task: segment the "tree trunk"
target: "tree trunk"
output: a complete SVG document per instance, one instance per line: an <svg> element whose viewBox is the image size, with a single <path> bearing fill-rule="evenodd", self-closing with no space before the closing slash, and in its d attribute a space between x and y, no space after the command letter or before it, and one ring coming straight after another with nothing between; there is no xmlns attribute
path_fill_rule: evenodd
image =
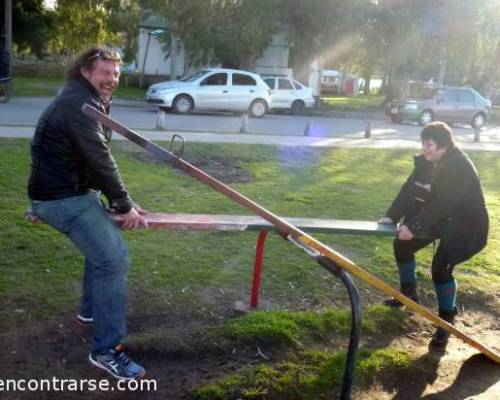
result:
<svg viewBox="0 0 500 400"><path fill-rule="evenodd" d="M172 80L176 80L177 78L177 37L176 35L172 33L171 35L170 52L170 70L169 79Z"/></svg>
<svg viewBox="0 0 500 400"><path fill-rule="evenodd" d="M363 77L364 79L364 86L363 90L365 95L369 95L370 93L370 86L372 74L370 73L365 73Z"/></svg>
<svg viewBox="0 0 500 400"><path fill-rule="evenodd" d="M493 84L497 81L498 73L498 65L500 65L500 39L496 45L494 54L490 61L489 67L487 69L485 73L485 81L484 86L482 89L482 93L486 98L490 98L493 93Z"/></svg>

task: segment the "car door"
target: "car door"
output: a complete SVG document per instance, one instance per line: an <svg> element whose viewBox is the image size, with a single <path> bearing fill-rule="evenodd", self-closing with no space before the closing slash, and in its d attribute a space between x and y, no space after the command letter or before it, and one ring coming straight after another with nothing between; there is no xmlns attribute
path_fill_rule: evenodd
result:
<svg viewBox="0 0 500 400"><path fill-rule="evenodd" d="M292 103L295 98L294 87L289 79L281 78L277 78L277 88L275 96L273 99L273 107L274 105L274 101L276 101L276 107L283 108L290 108Z"/></svg>
<svg viewBox="0 0 500 400"><path fill-rule="evenodd" d="M229 93L228 110L235 111L245 111L249 109L251 103L256 96L257 86L257 81L250 75L238 72L233 72L229 89Z"/></svg>
<svg viewBox="0 0 500 400"><path fill-rule="evenodd" d="M205 77L199 84L195 101L195 108L205 110L223 110L227 109L229 96L228 87L228 74L225 72L217 72Z"/></svg>
<svg viewBox="0 0 500 400"><path fill-rule="evenodd" d="M458 90L454 89L450 89L443 92L437 100L435 105L434 116L434 120L453 121L454 116L457 115L459 107L458 98Z"/></svg>
<svg viewBox="0 0 500 400"><path fill-rule="evenodd" d="M475 98L474 94L470 90L466 89L459 89L459 114L455 120L458 121L465 121L470 122L478 111L479 111L479 107Z"/></svg>

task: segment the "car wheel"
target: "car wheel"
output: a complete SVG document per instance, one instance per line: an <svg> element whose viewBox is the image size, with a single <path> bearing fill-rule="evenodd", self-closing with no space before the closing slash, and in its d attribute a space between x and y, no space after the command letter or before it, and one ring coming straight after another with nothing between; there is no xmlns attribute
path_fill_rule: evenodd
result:
<svg viewBox="0 0 500 400"><path fill-rule="evenodd" d="M484 125L486 121L486 118L484 113L479 113L475 115L471 122L471 124L472 128L477 129L482 128Z"/></svg>
<svg viewBox="0 0 500 400"><path fill-rule="evenodd" d="M193 100L187 95L181 94L174 99L173 106L173 110L177 113L184 114L190 112L193 108Z"/></svg>
<svg viewBox="0 0 500 400"><path fill-rule="evenodd" d="M262 118L265 114L267 111L267 104L264 100L258 99L252 102L250 106L249 111L250 116L258 118Z"/></svg>
<svg viewBox="0 0 500 400"><path fill-rule="evenodd" d="M299 115L303 113L305 109L305 105L303 101L297 100L293 102L291 107L290 112L293 115Z"/></svg>
<svg viewBox="0 0 500 400"><path fill-rule="evenodd" d="M420 126L421 125L426 125L432 122L434 116L432 111L430 110L425 110L420 114L419 119Z"/></svg>

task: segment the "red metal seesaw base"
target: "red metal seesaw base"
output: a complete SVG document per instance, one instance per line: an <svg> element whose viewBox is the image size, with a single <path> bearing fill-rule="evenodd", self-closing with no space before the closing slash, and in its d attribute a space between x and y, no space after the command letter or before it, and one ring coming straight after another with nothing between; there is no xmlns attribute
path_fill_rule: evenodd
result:
<svg viewBox="0 0 500 400"><path fill-rule="evenodd" d="M258 238L256 249L256 253L254 265L254 269L252 285L250 304L250 308L254 309L258 307L260 288L260 283L263 261L264 244L268 234L268 231L260 231Z"/></svg>

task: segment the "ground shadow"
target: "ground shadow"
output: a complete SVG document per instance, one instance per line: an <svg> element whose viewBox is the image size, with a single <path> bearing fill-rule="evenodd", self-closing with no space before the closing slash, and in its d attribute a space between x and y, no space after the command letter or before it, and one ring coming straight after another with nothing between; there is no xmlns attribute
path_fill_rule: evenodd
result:
<svg viewBox="0 0 500 400"><path fill-rule="evenodd" d="M397 393L392 400L414 400L421 399L421 395L429 384L433 384L438 378L438 367L442 357L444 356L445 352L444 350L440 351L432 350L422 356L414 362L414 365L423 367L407 379L403 380L400 386L397 382L392 389L396 389Z"/></svg>
<svg viewBox="0 0 500 400"><path fill-rule="evenodd" d="M422 356L414 362L418 369L412 372L408 379L396 381L391 380L390 387L384 387L390 391L396 391L396 395L391 400L439 400L462 399L483 393L489 388L500 380L500 366L482 354L476 354L465 360L452 384L443 391L422 396L428 385L434 384L438 379L438 369L440 361L445 352L438 352L433 350Z"/></svg>
<svg viewBox="0 0 500 400"><path fill-rule="evenodd" d="M457 376L451 386L441 392L425 396L421 399L430 400L463 399L482 393L500 380L500 365L491 360L482 354L475 354L466 360L463 364Z"/></svg>

